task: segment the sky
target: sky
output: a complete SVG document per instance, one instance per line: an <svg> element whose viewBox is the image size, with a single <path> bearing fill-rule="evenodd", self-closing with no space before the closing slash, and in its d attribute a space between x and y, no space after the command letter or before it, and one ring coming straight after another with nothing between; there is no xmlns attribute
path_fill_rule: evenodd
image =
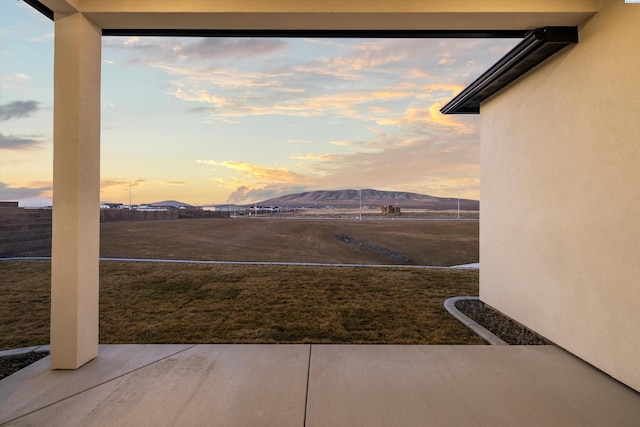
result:
<svg viewBox="0 0 640 427"><path fill-rule="evenodd" d="M196 205L254 202L302 191L376 188L380 190L415 192L435 196L480 199L478 115L442 115L438 109L518 43L519 39L328 39L103 37L101 113L101 201L128 203L130 190L133 205L173 199ZM0 200L21 200L23 204L36 204L52 197L54 23L19 0L0 0Z"/></svg>

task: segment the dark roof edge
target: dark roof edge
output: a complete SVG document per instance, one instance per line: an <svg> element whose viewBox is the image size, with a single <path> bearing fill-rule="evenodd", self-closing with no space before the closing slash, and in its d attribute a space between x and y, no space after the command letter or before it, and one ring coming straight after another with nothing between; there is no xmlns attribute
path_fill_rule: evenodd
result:
<svg viewBox="0 0 640 427"><path fill-rule="evenodd" d="M578 27L544 27L530 32L522 41L466 88L440 109L443 114L478 114L480 110L480 103L484 101L544 61L563 48L571 44L578 43Z"/></svg>
<svg viewBox="0 0 640 427"><path fill-rule="evenodd" d="M54 12L46 6L39 1L37 0L22 0L26 3L31 6L35 9L40 12L48 18L53 21L54 19Z"/></svg>
<svg viewBox="0 0 640 427"><path fill-rule="evenodd" d="M103 29L103 36L149 36L172 37L276 37L280 38L293 37L336 38L522 38L529 32L526 30L412 30L408 29L398 30L351 30L307 29L217 29L213 30L157 29Z"/></svg>
<svg viewBox="0 0 640 427"><path fill-rule="evenodd" d="M216 29L212 30L200 29L102 29L103 36L150 36L183 37L302 37L329 38L522 38L529 32L526 30L412 30L408 29L390 30L339 30L319 29L315 30L299 29ZM54 21L54 12L38 0L22 0L26 3L50 19Z"/></svg>

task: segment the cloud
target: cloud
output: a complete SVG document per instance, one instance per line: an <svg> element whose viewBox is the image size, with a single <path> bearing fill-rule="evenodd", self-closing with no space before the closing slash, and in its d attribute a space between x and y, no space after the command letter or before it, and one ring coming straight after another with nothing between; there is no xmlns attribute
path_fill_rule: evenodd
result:
<svg viewBox="0 0 640 427"><path fill-rule="evenodd" d="M377 128L375 136L370 139L352 144L353 151L345 154L291 154L292 159L305 161L304 165L298 166L296 170L269 167L241 162L198 161L203 164L229 169L240 173L236 178L217 181L225 186L235 182L235 189L228 198L229 203L250 203L289 193L294 186L301 191L316 189L330 189L350 187L363 187L411 191L436 195L454 195L459 191L466 197L479 198L479 146L476 133L436 133L422 128L432 126L428 120L403 135L392 135ZM474 117L466 124L474 129Z"/></svg>
<svg viewBox="0 0 640 427"><path fill-rule="evenodd" d="M254 57L261 57L281 49L288 43L283 39L249 38L204 38L196 41L173 45L172 51L177 52L186 57L200 60L243 59Z"/></svg>
<svg viewBox="0 0 640 427"><path fill-rule="evenodd" d="M260 58L283 49L289 43L284 39L252 38L219 38L215 37L199 38L182 38L130 37L124 40L117 37L104 37L104 46L110 49L125 50L131 53L131 59L130 64L136 64L143 63L147 65L162 63L168 64L173 63L183 63L188 62L193 63L205 61L222 62L233 60L247 60L253 58Z"/></svg>
<svg viewBox="0 0 640 427"><path fill-rule="evenodd" d="M187 184L187 182L181 181L166 181L162 182L163 185L172 186L177 186Z"/></svg>
<svg viewBox="0 0 640 427"><path fill-rule="evenodd" d="M434 132L432 120L428 117L404 128L405 133L398 135L385 132L381 129L372 129L376 133L370 140L354 141L350 145L352 151L343 154L319 155L294 155L296 159L306 160L304 177L301 181L307 188L326 189L361 186L374 188L412 191L429 194L452 194L456 191L463 191L469 197L479 198L479 145L476 132L459 133L454 130L447 132ZM478 117L467 117L463 125L475 131Z"/></svg>
<svg viewBox="0 0 640 427"><path fill-rule="evenodd" d="M29 100L27 101L14 101L4 105L0 105L0 121L4 121L17 118L21 118L28 117L35 112L39 110L40 103L34 100Z"/></svg>
<svg viewBox="0 0 640 427"><path fill-rule="evenodd" d="M209 123L213 120L229 123L260 116L282 116L307 118L325 116L340 119L375 121L380 125L395 126L403 122L397 115L398 106L425 109L451 95L451 88L462 89L464 81L485 66L485 49L501 49L514 43L499 41L442 39L438 40L403 39L367 39L336 41L316 41L280 39L204 38L200 39L156 38L132 38L125 40L106 37L105 42L107 48L125 49L142 63L165 71L173 77L168 82L167 94L187 103L200 104L190 108L189 112L206 114ZM315 54L298 52L303 43L305 50L316 52L314 46L321 46ZM328 43L333 47L330 52L323 47Z"/></svg>
<svg viewBox="0 0 640 427"><path fill-rule="evenodd" d="M411 77L399 74L388 80L379 75L371 75L372 69L361 69L356 77L351 69L318 68L323 72L305 67L282 69L280 73L248 73L241 71L221 70L196 72L186 69L177 70L162 67L173 73L181 73L185 78L170 82L174 87L170 94L181 100L207 105L189 109L193 112L205 112L214 120L231 121L249 117L271 115L275 116L310 117L325 115L361 120L379 120L379 124L392 125L396 124L390 119L400 102L406 107L416 102L432 103L453 96L465 86L458 83L411 83ZM342 79L361 80L366 83L344 86L314 77L304 76L311 72L325 76L330 74ZM431 75L419 74L412 70L388 70L393 73L407 72L414 79L435 80ZM250 88L262 88L258 96ZM467 61L472 65L476 61ZM345 72L351 73L347 78Z"/></svg>
<svg viewBox="0 0 640 427"><path fill-rule="evenodd" d="M197 160L197 163L210 165L213 166L222 166L226 168L240 172L246 179L265 180L272 182L298 182L306 178L302 175L297 173L286 168L270 167L266 167L245 162L227 161L220 162L213 160Z"/></svg>
<svg viewBox="0 0 640 427"><path fill-rule="evenodd" d="M420 69L411 69L408 74L408 77L414 79L428 79L432 77L432 75L424 70Z"/></svg>
<svg viewBox="0 0 640 427"><path fill-rule="evenodd" d="M357 143L353 141L345 140L333 140L331 141L327 141L328 144L339 146L352 146L357 145Z"/></svg>
<svg viewBox="0 0 640 427"><path fill-rule="evenodd" d="M458 116L445 115L440 112L440 108L445 104L445 100L431 104L429 107L408 107L404 112L403 117L390 117L378 119L377 123L382 126L391 126L407 128L410 127L431 127L431 131L437 130L441 132L460 134L469 134L477 132L476 128L470 125Z"/></svg>
<svg viewBox="0 0 640 427"><path fill-rule="evenodd" d="M47 180L43 181L33 181L28 185L31 187L51 187L53 186L53 182L50 180Z"/></svg>
<svg viewBox="0 0 640 427"><path fill-rule="evenodd" d="M229 203L236 203L241 201L246 200L246 195L249 190L250 190L249 187L245 186L240 186L233 192L228 196L227 201Z"/></svg>
<svg viewBox="0 0 640 427"><path fill-rule="evenodd" d="M29 75L22 73L16 73L0 77L0 87L3 89L12 89L20 86L31 79Z"/></svg>
<svg viewBox="0 0 640 427"><path fill-rule="evenodd" d="M309 65L296 67L293 71L297 73L307 74L325 77L331 77L340 80L350 81L355 80L359 80L360 78L359 74L355 73L350 70L340 69L331 69L325 68L326 64L310 66Z"/></svg>
<svg viewBox="0 0 640 427"><path fill-rule="evenodd" d="M336 58L328 62L327 66L343 68L354 70L369 70L384 65L388 65L400 61L403 57L403 55L396 55L385 52L383 55L376 55L376 53L380 51L372 50L367 50L364 54L355 56Z"/></svg>
<svg viewBox="0 0 640 427"><path fill-rule="evenodd" d="M297 193L306 191L309 189L304 186L282 186L271 184L253 188L244 185L236 188L227 198L227 203L250 204L289 194Z"/></svg>
<svg viewBox="0 0 640 427"><path fill-rule="evenodd" d="M330 161L336 158L338 156L331 153L317 154L309 153L305 154L293 153L290 156L291 159L298 160L313 160Z"/></svg>
<svg viewBox="0 0 640 427"><path fill-rule="evenodd" d="M460 121L456 116L450 115L445 115L440 112L441 107L446 103L444 102L439 102L432 105L428 108L428 117L430 122L434 124L450 128L452 128L455 133L462 134L468 134L476 132L475 128ZM424 114L423 110L420 114Z"/></svg>
<svg viewBox="0 0 640 427"><path fill-rule="evenodd" d="M266 72L251 72L247 70L239 69L229 69L222 67L213 68L209 67L200 68L187 66L178 66L162 64L155 64L152 66L184 80L175 80L170 83L181 88L200 88L207 85L225 90L234 89L243 89L259 87L278 87L279 92L288 93L300 93L303 89L279 86L278 79L285 79L292 76L291 72L284 73L280 72L276 73Z"/></svg>
<svg viewBox="0 0 640 427"><path fill-rule="evenodd" d="M136 37L130 37L126 39L123 43L123 45L132 45L137 43L140 42L140 37L134 36Z"/></svg>
<svg viewBox="0 0 640 427"><path fill-rule="evenodd" d="M129 188L129 186L134 187L146 184L146 179L140 179L132 180L117 178L105 178L101 179L100 186L101 191L111 189L116 187Z"/></svg>
<svg viewBox="0 0 640 427"><path fill-rule="evenodd" d="M441 58L438 62L438 65L444 65L450 68L454 65L456 61L454 61L456 60L451 58L451 54L447 52L448 53L443 53L439 55L437 55Z"/></svg>
<svg viewBox="0 0 640 427"><path fill-rule="evenodd" d="M423 131L421 135L417 130L408 136L400 137L379 132L372 141L368 141L364 144L380 146L384 148L376 151L358 151L337 156L330 161L315 163L311 169L321 177L315 180L314 184L324 188L337 188L346 185L385 189L401 189L429 194L450 194L456 188L460 189L463 182L465 188L473 188L469 195L479 197L479 145L476 134L433 134Z"/></svg>
<svg viewBox="0 0 640 427"><path fill-rule="evenodd" d="M39 145L43 143L43 139L34 139L34 137L23 137L12 135L5 135L0 132L0 150L29 150L33 149L38 148Z"/></svg>
<svg viewBox="0 0 640 427"><path fill-rule="evenodd" d="M305 143L303 144L311 143L311 141L310 140L302 139L289 139L285 141L288 144L294 144Z"/></svg>
<svg viewBox="0 0 640 427"><path fill-rule="evenodd" d="M214 178L218 188L234 188L227 198L227 203L250 203L275 197L293 192L305 191L313 181L314 176L292 171L286 168L274 167L268 167L242 162L207 160L198 160L197 163L224 168L236 172L236 176L227 179L219 178Z"/></svg>
<svg viewBox="0 0 640 427"><path fill-rule="evenodd" d="M10 187L8 183L0 182L0 200L14 200L30 198L43 197L47 197L52 189L52 186L34 187Z"/></svg>
<svg viewBox="0 0 640 427"><path fill-rule="evenodd" d="M332 114L336 114L340 116L361 119L371 118L370 114L358 111L356 107L389 101L394 101L414 97L415 93L404 90L369 90L344 92L314 96L306 96L300 95L293 97L284 96L279 92L277 87L260 97L245 97L235 98L219 96L201 88L178 87L172 94L181 100L186 101L210 104L210 107L199 107L190 109L191 112L209 112L211 118L221 120L244 117L272 115L300 117L311 117ZM386 110L378 105L373 105L374 109L381 116Z"/></svg>

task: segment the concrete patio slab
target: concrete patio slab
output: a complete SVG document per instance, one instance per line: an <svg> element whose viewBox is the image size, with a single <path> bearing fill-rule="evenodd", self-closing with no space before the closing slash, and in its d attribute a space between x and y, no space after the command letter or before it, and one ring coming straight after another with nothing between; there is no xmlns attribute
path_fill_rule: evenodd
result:
<svg viewBox="0 0 640 427"><path fill-rule="evenodd" d="M13 421L6 425L88 426L145 426L210 425L243 426L261 425L298 426L303 425L309 352L309 345L207 345L187 346L153 345L146 346L116 345L101 349L101 356L77 371L50 371L45 362L24 370L25 374L11 376L0 382L1 422ZM125 364L128 357L138 360L137 366L130 362L127 367L118 367L118 362ZM148 358L157 359L151 363L146 363ZM76 390L74 394L68 394L71 389ZM20 404L25 399L29 405Z"/></svg>
<svg viewBox="0 0 640 427"><path fill-rule="evenodd" d="M87 364L79 370L57 370L53 371L49 369L49 357L44 358L32 365L28 369L24 369L0 381L0 424L9 420L60 401L134 371L143 367L190 348L195 345L103 345L97 358Z"/></svg>
<svg viewBox="0 0 640 427"><path fill-rule="evenodd" d="M594 368L555 346L330 346L314 345L312 350L306 427L335 426L541 426L640 426L640 396Z"/></svg>
<svg viewBox="0 0 640 427"><path fill-rule="evenodd" d="M338 426L566 426L640 426L640 394L625 386L556 346L411 346L389 345L308 345L104 345L98 359L75 371L50 371L46 358L0 381L0 426L7 426L297 426L301 427Z"/></svg>

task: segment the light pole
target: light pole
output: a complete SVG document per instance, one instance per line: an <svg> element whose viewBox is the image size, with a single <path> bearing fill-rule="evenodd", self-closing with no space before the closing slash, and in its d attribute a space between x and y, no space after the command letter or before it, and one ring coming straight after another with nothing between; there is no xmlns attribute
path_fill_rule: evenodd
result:
<svg viewBox="0 0 640 427"><path fill-rule="evenodd" d="M131 194L131 190L132 184L133 183L129 182L129 208L130 212L132 209Z"/></svg>
<svg viewBox="0 0 640 427"><path fill-rule="evenodd" d="M457 219L460 220L460 194L458 191L458 195L457 212Z"/></svg>
<svg viewBox="0 0 640 427"><path fill-rule="evenodd" d="M362 191L363 190L359 189L359 219L361 222L362 218Z"/></svg>

